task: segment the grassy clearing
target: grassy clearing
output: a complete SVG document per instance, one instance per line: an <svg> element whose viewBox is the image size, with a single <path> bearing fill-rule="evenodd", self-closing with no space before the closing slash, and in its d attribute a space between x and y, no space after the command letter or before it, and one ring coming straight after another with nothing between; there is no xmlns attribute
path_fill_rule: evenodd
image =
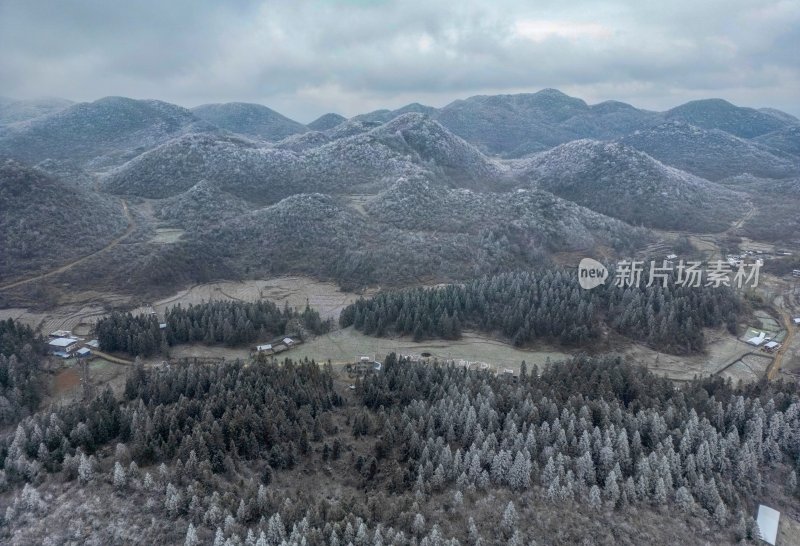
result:
<svg viewBox="0 0 800 546"><path fill-rule="evenodd" d="M500 367L518 370L523 359L530 367L535 363L541 367L549 359L554 362L568 358L568 354L553 348L544 348L540 350L522 350L505 343L470 332L465 333L461 339L453 341L431 340L417 343L408 338L376 338L364 335L350 327L313 339L285 354L295 359L312 358L321 361L330 360L337 364L352 362L360 355L364 355L379 359L391 352L420 355L424 353L430 353L432 357L442 360L463 360L483 362Z"/></svg>
<svg viewBox="0 0 800 546"><path fill-rule="evenodd" d="M745 382L751 382L756 381L764 376L769 365L772 361L771 357L752 354L744 355L744 356L720 374L724 379L729 377L735 382L741 380Z"/></svg>
<svg viewBox="0 0 800 546"><path fill-rule="evenodd" d="M753 351L753 347L736 338L723 329L706 329L704 333L707 341L705 353L701 354L682 356L671 355L659 352L639 344L632 344L625 351L625 356L629 361L642 364L646 366L655 373L676 380L691 380L695 375L706 376L717 373L731 363L740 359L746 354Z"/></svg>
<svg viewBox="0 0 800 546"><path fill-rule="evenodd" d="M169 228L157 228L155 231L155 236L151 240L152 243L163 244L172 244L178 242L185 232L183 229Z"/></svg>

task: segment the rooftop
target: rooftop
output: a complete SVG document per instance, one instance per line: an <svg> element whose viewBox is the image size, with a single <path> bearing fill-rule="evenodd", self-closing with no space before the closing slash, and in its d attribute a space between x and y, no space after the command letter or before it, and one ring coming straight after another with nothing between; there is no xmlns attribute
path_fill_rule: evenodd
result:
<svg viewBox="0 0 800 546"><path fill-rule="evenodd" d="M77 342L77 340L73 338L62 337L60 338L56 338L49 341L48 344L53 347L67 347Z"/></svg>
<svg viewBox="0 0 800 546"><path fill-rule="evenodd" d="M757 517L757 521L761 535L762 540L774 546L776 543L780 514L781 513L769 507L763 505L759 505Z"/></svg>

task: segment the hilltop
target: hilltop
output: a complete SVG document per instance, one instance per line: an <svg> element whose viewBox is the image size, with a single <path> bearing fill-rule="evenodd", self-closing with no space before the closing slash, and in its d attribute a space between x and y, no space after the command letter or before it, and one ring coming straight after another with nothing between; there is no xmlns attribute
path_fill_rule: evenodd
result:
<svg viewBox="0 0 800 546"><path fill-rule="evenodd" d="M308 128L315 131L322 131L334 128L347 120L345 117L335 113L328 113L321 116L307 125Z"/></svg>
<svg viewBox="0 0 800 546"><path fill-rule="evenodd" d="M270 141L277 141L291 135L308 131L307 127L278 113L270 108L259 104L234 102L219 104L208 104L195 107L191 110L194 115L223 129L250 137L254 137Z"/></svg>
<svg viewBox="0 0 800 546"><path fill-rule="evenodd" d="M0 134L0 157L9 157L34 164L47 159L66 160L99 168L124 161L179 135L191 132L212 132L216 129L211 125L197 118L187 109L171 104L154 100L137 100L121 97L107 97L90 103L79 103L56 112L6 127Z"/></svg>
<svg viewBox="0 0 800 546"><path fill-rule="evenodd" d="M722 99L703 99L689 102L669 110L663 115L669 120L679 120L706 129L719 129L743 138L752 138L783 128L790 123L771 113L765 113L752 108L736 106Z"/></svg>

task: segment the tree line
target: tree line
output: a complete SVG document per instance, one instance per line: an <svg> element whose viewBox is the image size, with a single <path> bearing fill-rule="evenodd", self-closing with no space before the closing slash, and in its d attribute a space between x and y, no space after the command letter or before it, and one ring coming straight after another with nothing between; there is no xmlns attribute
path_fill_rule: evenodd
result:
<svg viewBox="0 0 800 546"><path fill-rule="evenodd" d="M659 285L621 288L602 286L590 291L579 288L574 274L565 270L548 269L541 272L517 272L482 277L463 284L432 288L417 288L385 292L368 299L360 299L343 310L340 316L341 327L353 326L368 335L383 336L394 334L411 335L417 341L428 338L457 339L465 327L491 332L499 332L518 346L540 339L571 345L581 345L599 336L603 324L609 325L619 333L647 343L658 349L676 353L700 352L704 346L702 327L725 325L734 332L741 305L730 288L666 286Z"/></svg>
<svg viewBox="0 0 800 546"><path fill-rule="evenodd" d="M44 339L29 326L9 318L0 322L0 425L8 425L37 410L42 399L45 390L40 374L40 363L46 347Z"/></svg>
<svg viewBox="0 0 800 546"><path fill-rule="evenodd" d="M222 344L229 346L237 346L286 334L295 335L326 333L330 328L330 321L322 320L318 312L307 305L302 311L285 306L281 309L270 301L249 302L227 301L216 301L183 307L179 305L167 309L165 316L165 328L161 329L157 315L123 313L115 312L99 321L94 328L102 349L110 351L120 351L135 355L149 356L159 352L166 353L169 346L184 343L201 342L209 345Z"/></svg>

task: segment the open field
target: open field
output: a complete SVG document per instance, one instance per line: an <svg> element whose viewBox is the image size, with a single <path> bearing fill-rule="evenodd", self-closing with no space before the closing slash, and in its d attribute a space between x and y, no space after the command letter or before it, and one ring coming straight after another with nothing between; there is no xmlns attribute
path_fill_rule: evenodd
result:
<svg viewBox="0 0 800 546"><path fill-rule="evenodd" d="M741 380L745 382L751 382L759 380L765 375L768 368L772 361L772 357L766 355L756 354L745 354L742 358L726 369L720 372L720 376L724 378L730 377L735 383Z"/></svg>
<svg viewBox="0 0 800 546"><path fill-rule="evenodd" d="M661 375L677 380L690 380L696 375L700 376L711 375L719 372L727 366L741 359L744 355L753 351L753 347L735 338L723 329L705 331L707 343L705 353L687 356L679 356L661 353L639 344L633 344L624 352L626 359L643 364L656 374Z"/></svg>
<svg viewBox="0 0 800 546"><path fill-rule="evenodd" d="M182 229L172 228L156 228L154 237L151 240L151 242L161 244L172 244L177 242L186 231Z"/></svg>
<svg viewBox="0 0 800 546"><path fill-rule="evenodd" d="M343 292L333 283L321 282L300 275L263 280L255 280L238 282L228 281L198 285L189 288L149 305L143 305L132 310L133 314L154 311L162 315L168 306L195 304L215 300L255 301L267 299L281 306L286 302L291 307L304 307L306 302L319 311L322 317L337 320L342 309L360 297L354 293ZM12 318L35 328L41 327L42 334L61 329L68 330L79 336L87 336L93 324L108 313L108 308L99 302L107 302L115 307L125 308L126 300L114 294L99 294L96 303L63 305L47 311L33 310L19 307L0 309L0 320ZM374 291L364 292L365 297L371 295Z"/></svg>
<svg viewBox="0 0 800 546"><path fill-rule="evenodd" d="M476 362L485 362L498 367L509 368L517 371L524 359L530 368L534 363L540 366L544 365L548 358L553 362L569 358L568 354L552 348L544 348L540 350L522 350L496 340L470 332L465 332L462 339L453 341L437 340L415 342L408 338L377 338L366 336L350 327L313 339L285 354L295 359L312 358L318 361L330 360L336 364L353 362L359 355L363 355L381 358L391 352L419 355L430 352L431 357L443 360L466 360Z"/></svg>
<svg viewBox="0 0 800 546"><path fill-rule="evenodd" d="M50 395L43 405L54 404L62 404L80 400L84 394L81 383L81 371L75 359L62 360L62 367L55 372L50 381L49 390ZM108 385L118 395L124 387L125 379L130 369L128 366L113 363L101 358L92 358L89 362L89 373L90 381L96 391Z"/></svg>
<svg viewBox="0 0 800 546"><path fill-rule="evenodd" d="M175 346L170 348L170 359L194 358L205 359L223 359L227 360L244 359L249 358L250 351L248 347L229 348L222 346L209 346L202 344L187 344ZM156 357L153 361L160 361L164 359L160 357ZM291 351L286 353L289 357Z"/></svg>
<svg viewBox="0 0 800 546"><path fill-rule="evenodd" d="M358 299L359 295L341 291L334 283L324 282L301 276L291 276L264 280L228 281L209 283L191 287L176 294L135 310L133 314L149 311L150 307L162 316L166 308L180 304L184 306L218 300L231 300L253 302L264 299L272 301L281 306L286 303L291 307L303 308L307 303L318 311L322 317L337 319L342 309ZM366 296L371 295L371 291L364 294Z"/></svg>
<svg viewBox="0 0 800 546"><path fill-rule="evenodd" d="M50 332L61 329L72 331L77 335L87 335L89 327L106 313L102 306L94 305L70 305L57 308L51 311L37 311L20 308L14 308L0 309L0 320L12 318L35 328L41 327L42 334L46 335Z"/></svg>

